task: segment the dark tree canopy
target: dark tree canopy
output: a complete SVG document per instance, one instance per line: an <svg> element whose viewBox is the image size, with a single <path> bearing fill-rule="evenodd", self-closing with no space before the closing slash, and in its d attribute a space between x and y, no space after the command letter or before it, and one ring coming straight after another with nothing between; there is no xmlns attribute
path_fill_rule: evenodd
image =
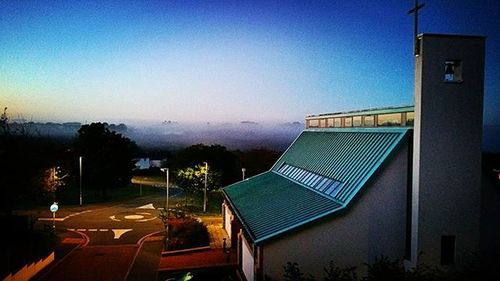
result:
<svg viewBox="0 0 500 281"><path fill-rule="evenodd" d="M0 134L0 185L2 192L2 196L0 196L0 210L5 213L10 213L11 210L29 202L38 203L45 201L44 193L40 179L43 177L43 173L50 167L57 166L64 152L64 146L52 140L40 137L23 135L4 134Z"/></svg>
<svg viewBox="0 0 500 281"><path fill-rule="evenodd" d="M209 166L209 171L220 173L220 184L223 186L233 183L241 178L241 166L236 156L231 152L226 149L226 147L219 145L213 145L209 146L201 144L197 144L186 148L178 152L174 157L174 159L171 165L175 170L183 169L187 167L193 167L196 165L200 165L204 162L207 162Z"/></svg>
<svg viewBox="0 0 500 281"><path fill-rule="evenodd" d="M83 183L86 188L90 188L101 189L105 197L109 188L121 187L130 183L134 166L133 155L137 148L134 142L127 138L113 131L109 130L105 123L90 123L92 124L82 126L78 131L78 136L76 140L76 149L83 158Z"/></svg>
<svg viewBox="0 0 500 281"><path fill-rule="evenodd" d="M270 169L275 162L277 161L281 154L282 153L262 148L257 149L252 149L244 152L238 151L235 153L237 154L242 167L246 168L246 176L247 178L264 172Z"/></svg>

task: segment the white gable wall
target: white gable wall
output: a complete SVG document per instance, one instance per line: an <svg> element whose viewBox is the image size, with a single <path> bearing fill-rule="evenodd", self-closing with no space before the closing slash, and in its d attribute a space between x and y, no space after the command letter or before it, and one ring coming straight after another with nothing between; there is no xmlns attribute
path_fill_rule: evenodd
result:
<svg viewBox="0 0 500 281"><path fill-rule="evenodd" d="M231 224L232 226L233 215L228 205L226 204L224 204L224 228L228 236L227 242L227 246L230 247L232 235L232 229Z"/></svg>
<svg viewBox="0 0 500 281"><path fill-rule="evenodd" d="M247 281L253 281L254 279L254 271L255 265L254 267L255 262L254 261L253 252L250 247L249 243L248 243L243 235L242 236L242 253L241 262L242 270Z"/></svg>
<svg viewBox="0 0 500 281"><path fill-rule="evenodd" d="M364 263L372 263L377 256L383 255L403 260L405 247L406 199L408 159L408 148L405 144L387 166L383 166L381 171L373 182L364 188L345 211L319 223L315 222L301 230L293 232L287 235L263 245L263 258L262 262L264 275L270 277L274 280L281 280L284 272L282 267L288 262L297 262L302 272L308 272L312 274L318 279L322 279L324 275L323 268L332 260L339 266L356 266L362 271L366 270Z"/></svg>

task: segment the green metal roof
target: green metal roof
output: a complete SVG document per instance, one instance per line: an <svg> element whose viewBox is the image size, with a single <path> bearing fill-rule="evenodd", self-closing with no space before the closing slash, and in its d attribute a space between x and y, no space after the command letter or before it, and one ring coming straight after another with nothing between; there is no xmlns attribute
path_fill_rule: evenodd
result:
<svg viewBox="0 0 500 281"><path fill-rule="evenodd" d="M256 243L286 231L291 228L304 224L315 218L336 210L342 205L334 201L287 179L274 172L270 171L224 188L224 192L230 200L237 215L251 237Z"/></svg>
<svg viewBox="0 0 500 281"><path fill-rule="evenodd" d="M338 128L336 129L312 129L304 130L301 134L271 169L277 171L282 164L287 163L344 183L341 188L333 198L343 203L348 203L356 193L371 176L405 136L408 130L407 128Z"/></svg>
<svg viewBox="0 0 500 281"><path fill-rule="evenodd" d="M275 164L270 171L229 186L223 189L227 199L249 235L255 243L259 243L292 229L333 213L345 207L372 177L380 167L406 138L409 128L364 128L312 129L304 130ZM332 182L331 188L323 189L319 187L328 181ZM311 181L307 177L317 179ZM290 169L296 169L290 174Z"/></svg>

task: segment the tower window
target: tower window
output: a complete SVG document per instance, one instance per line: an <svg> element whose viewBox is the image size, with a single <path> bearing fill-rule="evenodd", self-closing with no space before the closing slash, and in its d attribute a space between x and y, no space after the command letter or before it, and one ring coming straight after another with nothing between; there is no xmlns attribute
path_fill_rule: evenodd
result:
<svg viewBox="0 0 500 281"><path fill-rule="evenodd" d="M444 64L444 82L453 82L457 83L458 82L462 82L462 64L460 60L446 60Z"/></svg>
<svg viewBox="0 0 500 281"><path fill-rule="evenodd" d="M455 260L455 235L446 235L441 237L441 265L450 265L454 264Z"/></svg>

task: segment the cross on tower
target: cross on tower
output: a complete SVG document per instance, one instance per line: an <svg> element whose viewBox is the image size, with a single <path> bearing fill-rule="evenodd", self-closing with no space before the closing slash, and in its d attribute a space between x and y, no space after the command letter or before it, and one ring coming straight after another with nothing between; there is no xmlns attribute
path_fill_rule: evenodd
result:
<svg viewBox="0 0 500 281"><path fill-rule="evenodd" d="M414 55L417 56L420 54L420 49L418 43L417 37L418 33L418 14L419 10L425 6L425 3L419 4L418 0L415 0L415 4L413 8L407 12L409 13L407 14L414 14Z"/></svg>

